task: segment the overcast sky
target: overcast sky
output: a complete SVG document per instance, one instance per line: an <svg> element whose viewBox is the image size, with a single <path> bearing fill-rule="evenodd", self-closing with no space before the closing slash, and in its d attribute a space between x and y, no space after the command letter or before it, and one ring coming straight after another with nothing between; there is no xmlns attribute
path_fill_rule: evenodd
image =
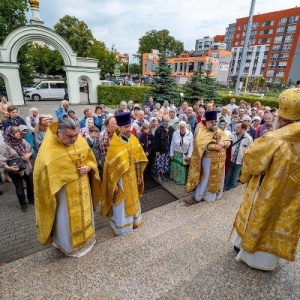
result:
<svg viewBox="0 0 300 300"><path fill-rule="evenodd" d="M105 43L109 49L113 44L118 52L130 54L130 63L134 62L132 55L137 52L138 46L138 41L147 31L167 29L174 38L184 43L185 50L193 50L195 47L195 40L207 36L213 36L219 34L225 34L225 30L229 23L234 23L237 18L245 17L249 15L251 0L212 0L208 1L194 0L154 0L150 1L136 0L40 0L40 15L46 26L53 29L54 25L65 15L74 16L80 20L84 21L92 31L93 35L99 40ZM255 14L260 14L273 11L292 8L300 4L299 0L256 0Z"/></svg>

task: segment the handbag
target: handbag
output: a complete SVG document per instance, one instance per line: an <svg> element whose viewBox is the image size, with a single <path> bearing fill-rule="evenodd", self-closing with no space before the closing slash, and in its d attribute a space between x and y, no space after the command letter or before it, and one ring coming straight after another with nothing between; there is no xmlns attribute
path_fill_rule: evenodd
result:
<svg viewBox="0 0 300 300"><path fill-rule="evenodd" d="M183 155L182 159L183 157L183 163L182 161L183 165L189 165L190 161L185 160L185 159L187 156L184 152L182 155Z"/></svg>
<svg viewBox="0 0 300 300"><path fill-rule="evenodd" d="M26 166L24 161L20 158L18 158L10 160L7 162L8 166L16 166L20 169L18 170L22 170L26 169Z"/></svg>

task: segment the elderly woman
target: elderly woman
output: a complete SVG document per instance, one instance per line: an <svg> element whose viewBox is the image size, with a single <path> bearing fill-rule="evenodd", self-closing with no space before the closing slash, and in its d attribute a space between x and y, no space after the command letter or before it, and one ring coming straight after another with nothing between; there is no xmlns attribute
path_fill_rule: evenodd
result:
<svg viewBox="0 0 300 300"><path fill-rule="evenodd" d="M272 131L273 131L273 115L270 113L266 113L264 116L265 123L263 124L258 125L256 129L256 138L258 138L266 134L267 132Z"/></svg>
<svg viewBox="0 0 300 300"><path fill-rule="evenodd" d="M188 165L192 154L193 148L193 135L191 131L187 127L186 122L182 121L179 124L179 129L174 132L171 143L170 150L171 167L170 168L170 178L174 180L176 184L180 184L185 185L187 180L188 170Z"/></svg>
<svg viewBox="0 0 300 300"><path fill-rule="evenodd" d="M33 184L32 173L32 166L30 162L30 158L32 154L32 150L30 146L26 141L22 139L21 133L19 127L15 126L11 126L6 129L4 137L4 142L0 146L0 167L4 169L9 175L16 189L16 192L22 211L25 212L27 211L27 207L26 198L24 187L24 180L26 184L27 194L27 198L30 204L34 204Z"/></svg>
<svg viewBox="0 0 300 300"><path fill-rule="evenodd" d="M161 111L161 107L160 103L156 103L153 111L152 112L152 116L155 117L159 118L163 116L162 112Z"/></svg>
<svg viewBox="0 0 300 300"><path fill-rule="evenodd" d="M162 123L157 129L155 133L155 147L156 157L155 161L154 170L158 177L158 181L161 183L164 181L168 181L164 174L168 173L170 165L169 156L171 142L174 129L170 124L170 119L167 115L162 117Z"/></svg>
<svg viewBox="0 0 300 300"><path fill-rule="evenodd" d="M35 127L39 122L39 114L38 109L33 107L29 109L29 116L27 116L25 122L26 122L26 126L28 127L30 131L34 132L35 128Z"/></svg>
<svg viewBox="0 0 300 300"><path fill-rule="evenodd" d="M169 110L170 124L170 125L174 127L175 124L179 123L179 119L176 115L177 112L176 107L174 110L173 108Z"/></svg>

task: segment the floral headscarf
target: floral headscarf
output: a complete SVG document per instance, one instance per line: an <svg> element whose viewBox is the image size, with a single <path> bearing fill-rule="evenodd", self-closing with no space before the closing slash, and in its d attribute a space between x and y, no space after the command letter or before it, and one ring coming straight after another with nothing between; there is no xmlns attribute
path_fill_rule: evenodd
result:
<svg viewBox="0 0 300 300"><path fill-rule="evenodd" d="M20 129L16 126L10 126L5 130L4 137L4 142L10 146L21 156L22 156L27 153L26 146L22 138L18 139L14 137L14 133Z"/></svg>
<svg viewBox="0 0 300 300"><path fill-rule="evenodd" d="M39 122L39 114L36 114L38 115L34 117L33 115L34 111L38 112L38 109L33 107L34 108L30 108L29 111L30 122L32 127L34 128L36 124L40 123Z"/></svg>

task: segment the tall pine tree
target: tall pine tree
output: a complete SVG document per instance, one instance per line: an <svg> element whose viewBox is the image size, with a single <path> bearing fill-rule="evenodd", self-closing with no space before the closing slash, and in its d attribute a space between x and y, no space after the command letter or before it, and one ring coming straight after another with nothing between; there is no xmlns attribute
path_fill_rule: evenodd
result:
<svg viewBox="0 0 300 300"><path fill-rule="evenodd" d="M152 82L153 87L152 94L156 101L161 103L165 101L174 101L178 98L179 94L175 92L176 87L176 82L172 79L171 74L171 68L168 64L167 61L166 54L163 50L159 56L160 56L159 60L158 65L154 70L155 74L153 84Z"/></svg>

